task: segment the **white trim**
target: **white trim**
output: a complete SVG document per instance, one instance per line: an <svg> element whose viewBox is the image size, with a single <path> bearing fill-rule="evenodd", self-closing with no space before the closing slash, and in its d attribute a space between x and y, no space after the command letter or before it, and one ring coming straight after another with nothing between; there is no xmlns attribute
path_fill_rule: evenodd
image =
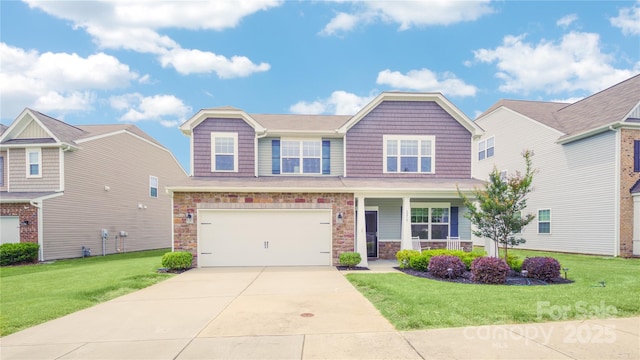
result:
<svg viewBox="0 0 640 360"><path fill-rule="evenodd" d="M620 217L621 195L621 175L622 177L621 168L621 139L622 131L618 129L615 134L614 168L615 168L613 175L614 179L614 215L614 245L615 247L613 252L614 256L620 256L620 231L621 221Z"/></svg>
<svg viewBox="0 0 640 360"><path fill-rule="evenodd" d="M543 235L551 235L552 233L552 209L550 208L538 208L536 212L536 234ZM547 210L549 211L549 220L547 221L543 221L543 223L549 222L549 232L547 233L540 233L540 228L539 226L541 221L540 220L540 211L544 211Z"/></svg>
<svg viewBox="0 0 640 360"><path fill-rule="evenodd" d="M414 174L435 174L436 172L435 166L436 162L435 147L436 149L436 137L432 135L383 135L383 174L403 174L407 173ZM405 172L400 170L401 156L401 141L418 141L417 171ZM389 157L387 154L387 142L391 140L397 141L397 171L393 172L389 172L387 166L387 158ZM424 157L431 157L431 171L427 172L421 169L422 164L421 159ZM430 141L431 154L426 156L422 154L422 141Z"/></svg>
<svg viewBox="0 0 640 360"><path fill-rule="evenodd" d="M487 159L495 157L495 136L491 136L486 138L482 140L478 141L478 144L475 155L477 160L475 161L480 161L487 160ZM488 140L492 140L491 139L493 140L493 146L490 148L493 148L493 155L489 156L488 153ZM483 159L479 159L480 149L480 144L484 144L484 149L481 151L485 154Z"/></svg>
<svg viewBox="0 0 640 360"><path fill-rule="evenodd" d="M344 136L343 141L343 165L343 177L347 177L347 136Z"/></svg>
<svg viewBox="0 0 640 360"><path fill-rule="evenodd" d="M451 203L449 202L411 202L411 208L451 208Z"/></svg>
<svg viewBox="0 0 640 360"><path fill-rule="evenodd" d="M171 204L170 211L170 217L169 222L171 225L171 252L175 252L175 245L174 247L175 241L175 233L174 212L174 196L172 192L170 200Z"/></svg>
<svg viewBox="0 0 640 360"><path fill-rule="evenodd" d="M209 118L227 118L240 119L244 121L249 125L257 132L266 132L267 129L262 126L258 122L245 112L239 109L226 109L203 109L179 126L184 135L191 136L193 129L199 125L202 122Z"/></svg>
<svg viewBox="0 0 640 360"><path fill-rule="evenodd" d="M210 136L211 156L211 173L238 173L238 159L239 155L238 150L238 133L234 132L211 132ZM233 170L216 170L216 160L215 139L216 137L225 138L232 138L234 143L233 146L233 159L234 163L233 166ZM230 155L226 153L222 155Z"/></svg>
<svg viewBox="0 0 640 360"><path fill-rule="evenodd" d="M12 124L0 135L0 143L6 139L21 134L26 128L29 125L30 121L25 124L23 124L21 128L17 129L24 120L25 116L27 115L41 127L49 136L55 140L57 147L61 144L60 140L38 119L30 109L25 108Z"/></svg>
<svg viewBox="0 0 640 360"><path fill-rule="evenodd" d="M43 169L42 158L42 149L39 147L25 147L25 156L26 174L26 178L42 178ZM38 169L38 174L32 176L30 169L32 164L30 161L30 153L38 153L38 163L37 161Z"/></svg>

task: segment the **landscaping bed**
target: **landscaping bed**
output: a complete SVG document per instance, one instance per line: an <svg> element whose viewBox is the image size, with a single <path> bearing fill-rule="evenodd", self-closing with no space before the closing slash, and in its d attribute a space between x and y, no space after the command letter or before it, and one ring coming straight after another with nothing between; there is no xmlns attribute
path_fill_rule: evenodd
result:
<svg viewBox="0 0 640 360"><path fill-rule="evenodd" d="M541 285L566 284L573 283L572 280L559 277L546 281L524 277L519 273L512 271L508 274L505 283L500 285L530 286ZM453 279L436 277L429 272L419 271L407 268L403 269L396 267L394 268L409 275L441 281L466 284L483 284L479 282L475 282L471 280L471 272L469 271L464 272L461 276Z"/></svg>

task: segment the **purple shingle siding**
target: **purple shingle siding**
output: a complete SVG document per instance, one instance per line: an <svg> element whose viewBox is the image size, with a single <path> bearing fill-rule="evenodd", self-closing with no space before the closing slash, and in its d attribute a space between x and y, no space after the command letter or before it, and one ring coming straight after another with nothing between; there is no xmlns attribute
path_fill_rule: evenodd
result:
<svg viewBox="0 0 640 360"><path fill-rule="evenodd" d="M219 118L221 119L206 119L195 127L193 131L194 151L193 157L194 163L194 176L199 177L252 177L255 175L254 158L254 144L255 134L254 129L243 120L231 118L227 119ZM238 134L238 172L211 172L211 132L229 132Z"/></svg>
<svg viewBox="0 0 640 360"><path fill-rule="evenodd" d="M471 133L462 126L435 102L393 101L384 101L369 113L346 133L347 177L408 177L431 178L470 178L472 149ZM432 135L436 137L436 151L435 174L408 173L390 174L383 173L383 135Z"/></svg>

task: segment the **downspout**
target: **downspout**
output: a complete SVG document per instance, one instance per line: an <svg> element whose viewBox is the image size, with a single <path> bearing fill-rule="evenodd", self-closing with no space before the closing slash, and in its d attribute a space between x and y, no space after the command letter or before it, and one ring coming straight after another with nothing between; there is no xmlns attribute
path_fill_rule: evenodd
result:
<svg viewBox="0 0 640 360"><path fill-rule="evenodd" d="M30 205L34 206L37 210L37 214L38 230L37 232L39 249L39 261L44 261L43 248L43 232L42 209L42 202L33 200L30 200Z"/></svg>
<svg viewBox="0 0 640 360"><path fill-rule="evenodd" d="M621 226L620 212L621 200L620 202L621 191L620 193L621 179L620 153L621 147L621 131L617 131L614 125L609 125L608 129L615 132L615 147L614 154L615 160L614 169L614 187L615 185L614 194L614 221L615 225L614 230L614 243L613 256L620 256L620 224Z"/></svg>

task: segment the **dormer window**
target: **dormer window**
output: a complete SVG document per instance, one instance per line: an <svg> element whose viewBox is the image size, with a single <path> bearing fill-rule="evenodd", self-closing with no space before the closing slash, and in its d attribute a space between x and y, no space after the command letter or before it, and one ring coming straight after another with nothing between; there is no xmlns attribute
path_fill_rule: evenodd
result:
<svg viewBox="0 0 640 360"><path fill-rule="evenodd" d="M212 165L212 172L237 172L238 166L238 133L213 132L211 135L211 145L212 153L211 157Z"/></svg>
<svg viewBox="0 0 640 360"><path fill-rule="evenodd" d="M383 137L385 158L384 156L384 173L435 173L434 165L435 163L435 136L410 136L384 135Z"/></svg>

